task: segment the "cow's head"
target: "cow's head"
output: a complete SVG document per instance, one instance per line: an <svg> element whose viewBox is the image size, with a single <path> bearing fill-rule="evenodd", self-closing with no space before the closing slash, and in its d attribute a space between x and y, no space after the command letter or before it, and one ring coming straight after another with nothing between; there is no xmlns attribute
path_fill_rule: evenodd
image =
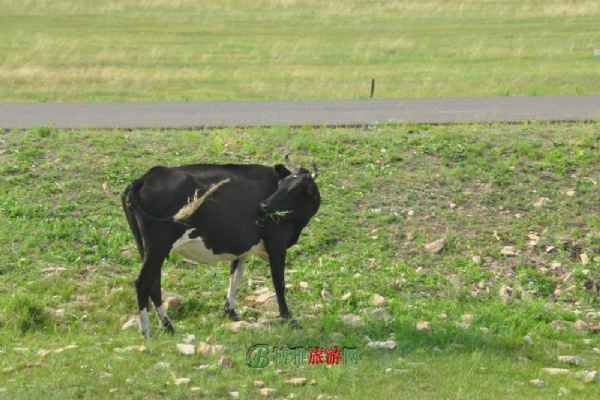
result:
<svg viewBox="0 0 600 400"><path fill-rule="evenodd" d="M300 218L308 220L318 211L320 204L320 194L315 180L317 176L317 169L313 163L314 172L312 173L306 169L302 168L298 168L291 172L284 166L280 164L274 167L275 171L279 177L278 186L277 190L268 198L259 204L259 210L263 217L279 221L291 220Z"/></svg>

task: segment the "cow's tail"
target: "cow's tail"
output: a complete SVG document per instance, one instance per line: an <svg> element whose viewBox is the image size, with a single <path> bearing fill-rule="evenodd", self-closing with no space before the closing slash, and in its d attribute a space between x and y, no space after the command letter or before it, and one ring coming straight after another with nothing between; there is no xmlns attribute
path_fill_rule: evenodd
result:
<svg viewBox="0 0 600 400"><path fill-rule="evenodd" d="M172 219L177 222L183 223L190 218L195 211L200 207L207 198L215 192L223 185L230 182L229 177L215 184L212 184L206 192L202 196L198 197L198 190L197 188L192 199L191 197L188 202Z"/></svg>

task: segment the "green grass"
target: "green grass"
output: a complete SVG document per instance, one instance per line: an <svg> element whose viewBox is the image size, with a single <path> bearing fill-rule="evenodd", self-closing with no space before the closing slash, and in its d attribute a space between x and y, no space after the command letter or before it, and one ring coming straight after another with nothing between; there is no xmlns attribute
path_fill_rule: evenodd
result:
<svg viewBox="0 0 600 400"><path fill-rule="evenodd" d="M600 249L598 199L600 124L524 125L387 126L359 129L258 128L191 131L105 131L37 129L2 133L0 137L0 327L0 395L9 398L230 398L229 390L238 390L243 398L262 398L252 382L259 380L280 391L278 397L363 399L415 398L522 399L555 397L563 387L575 398L599 398L599 383L583 384L574 373L600 369L600 360L592 348L600 346L598 334L553 328L553 322L582 320L598 330L599 318L587 318L588 311L597 311ZM286 282L293 285L286 295L291 311L304 327L297 331L277 322L275 304L260 307L246 299L258 286L241 285L236 306L243 319L267 317L267 330L232 333L221 316L221 306L228 283L227 265L194 266L173 255L163 267L163 288L183 297L183 308L171 315L177 333L144 340L136 330L119 330L137 312L133 282L139 269L139 258L120 206L119 195L127 184L153 166L201 162L280 163L287 150L299 166L317 162L323 206L289 254ZM271 365L261 370L246 366L246 349L261 343L269 346L358 348L358 364L323 366ZM218 357L184 356L175 348L188 334L226 346L234 366L219 368ZM391 320L371 320L374 294L384 295ZM271 289L268 269L260 259L249 261L247 277L264 278ZM367 349L365 335L377 341L396 339L396 351ZM566 366L557 362L558 355L574 355L585 358L586 366ZM430 255L423 246L443 236L448 240L441 254ZM341 320L341 313L360 315L366 324L352 329ZM573 374L551 377L541 369L547 367L568 367ZM294 376L316 381L297 388L284 381ZM504 284L514 289L513 296L505 303L498 293ZM528 382L533 379L544 379L547 388L537 389ZM515 246L516 256L501 255L504 246ZM190 385L176 386L175 378L191 378ZM421 320L430 322L429 331L415 329ZM332 338L334 332L344 335L336 345ZM583 252L591 259L587 265L580 263ZM531 336L533 343L526 345L524 335ZM323 288L332 296L321 298Z"/></svg>
<svg viewBox="0 0 600 400"><path fill-rule="evenodd" d="M597 75L599 58L594 56L594 50L600 47L600 33L597 27L600 11L597 1L482 1L452 0L367 2L363 1L324 1L266 0L250 2L234 0L216 2L151 0L145 1L37 1L5 0L0 5L0 101L36 102L55 101L181 101L365 98L370 96L371 78L376 80L375 97L384 98L599 94L600 87Z"/></svg>

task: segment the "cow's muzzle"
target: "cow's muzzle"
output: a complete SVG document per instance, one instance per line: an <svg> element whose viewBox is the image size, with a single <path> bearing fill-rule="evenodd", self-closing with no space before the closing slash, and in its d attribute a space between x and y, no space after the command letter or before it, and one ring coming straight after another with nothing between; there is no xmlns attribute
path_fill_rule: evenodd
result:
<svg viewBox="0 0 600 400"><path fill-rule="evenodd" d="M265 201L264 201L259 204L259 211L261 214L263 216L271 214L275 212L275 210L270 204Z"/></svg>

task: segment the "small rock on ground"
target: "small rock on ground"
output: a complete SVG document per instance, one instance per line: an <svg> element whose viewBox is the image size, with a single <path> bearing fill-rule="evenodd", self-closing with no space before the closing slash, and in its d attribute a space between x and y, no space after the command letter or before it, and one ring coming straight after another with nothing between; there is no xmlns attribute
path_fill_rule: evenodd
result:
<svg viewBox="0 0 600 400"><path fill-rule="evenodd" d="M429 253L433 254L437 254L441 253L444 248L446 244L446 238L442 238L430 243L429 242L426 246L425 244L425 248Z"/></svg>
<svg viewBox="0 0 600 400"><path fill-rule="evenodd" d="M571 372L569 369L559 368L542 368L544 369L542 370L551 375L555 375L568 374Z"/></svg>
<svg viewBox="0 0 600 400"><path fill-rule="evenodd" d="M372 302L374 306L385 306L387 303L386 299L382 296L378 294L375 294L373 297L373 302Z"/></svg>
<svg viewBox="0 0 600 400"><path fill-rule="evenodd" d="M175 385L186 385L190 384L191 380L190 378L177 378L179 379L175 379Z"/></svg>
<svg viewBox="0 0 600 400"><path fill-rule="evenodd" d="M300 386L306 384L307 380L307 378L294 378L286 380L286 382L292 384L296 386Z"/></svg>
<svg viewBox="0 0 600 400"><path fill-rule="evenodd" d="M429 331L430 329L430 323L427 321L416 322L416 329L420 331Z"/></svg>
<svg viewBox="0 0 600 400"><path fill-rule="evenodd" d="M374 341L367 344L368 347L374 349L383 349L394 350L396 347L396 342L392 340L391 340L384 342L380 342Z"/></svg>
<svg viewBox="0 0 600 400"><path fill-rule="evenodd" d="M177 344L177 348L179 352L185 355L194 355L196 350L194 345L192 344Z"/></svg>
<svg viewBox="0 0 600 400"><path fill-rule="evenodd" d="M277 389L269 388L261 388L260 390L260 394L263 396L267 397L276 396L278 392L278 390Z"/></svg>
<svg viewBox="0 0 600 400"><path fill-rule="evenodd" d="M561 362L571 364L578 366L583 365L585 364L585 360L579 357L573 356L559 356L557 361Z"/></svg>
<svg viewBox="0 0 600 400"><path fill-rule="evenodd" d="M539 388L543 388L546 387L546 382L543 381L538 379L532 379L534 380L530 380L529 383L534 386Z"/></svg>
<svg viewBox="0 0 600 400"><path fill-rule="evenodd" d="M600 382L600 374L596 371L582 371L577 374L577 375L579 379L585 383L598 382Z"/></svg>

